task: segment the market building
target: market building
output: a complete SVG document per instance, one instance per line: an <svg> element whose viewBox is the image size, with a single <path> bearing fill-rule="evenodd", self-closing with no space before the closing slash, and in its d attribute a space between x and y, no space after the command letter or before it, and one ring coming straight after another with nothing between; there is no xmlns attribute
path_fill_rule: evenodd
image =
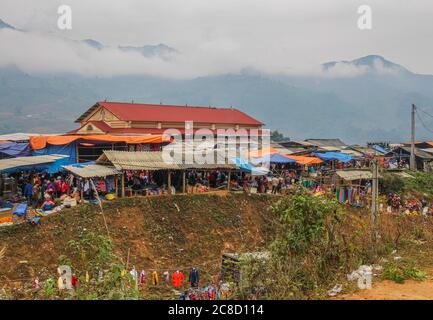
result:
<svg viewBox="0 0 433 320"><path fill-rule="evenodd" d="M93 134L134 135L163 134L166 129L177 129L183 133L185 129L185 122L192 121L195 130L204 128L209 129L216 133L216 129L232 129L236 130L243 129L249 130L262 128L263 123L240 111L234 108L225 108L150 104L145 104L118 102L97 102L78 118L75 122L79 123L80 127L68 134Z"/></svg>

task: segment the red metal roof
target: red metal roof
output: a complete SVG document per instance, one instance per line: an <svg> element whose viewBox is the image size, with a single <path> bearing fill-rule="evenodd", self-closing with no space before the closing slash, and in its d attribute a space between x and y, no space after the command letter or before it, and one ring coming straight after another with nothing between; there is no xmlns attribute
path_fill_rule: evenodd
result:
<svg viewBox="0 0 433 320"><path fill-rule="evenodd" d="M98 102L90 109L95 109L98 105L107 109L121 120L126 121L147 121L170 122L180 122L191 121L199 123L237 124L259 126L263 124L259 121L240 111L234 108L222 108L208 107L186 106L166 105L154 104L143 104L116 102ZM82 121L89 112L85 112L77 121Z"/></svg>
<svg viewBox="0 0 433 320"><path fill-rule="evenodd" d="M90 121L84 126L88 126L86 125L91 124L95 126L101 130L105 132L107 132L111 130L112 129L109 125L102 121Z"/></svg>
<svg viewBox="0 0 433 320"><path fill-rule="evenodd" d="M149 135L149 134L153 135L157 135L164 134L167 129L147 128L112 128L108 126L107 130L103 130L105 133L115 135ZM75 129L77 130L72 130L67 133L69 134L76 134L79 129ZM185 129L178 129L182 135L185 133ZM258 133L260 135L264 132L260 129L259 128ZM216 130L211 130L215 135L219 132ZM246 130L247 135L250 134L250 130ZM195 128L193 131L196 133L198 129ZM93 120L92 123L96 123ZM239 133L242 134L241 130Z"/></svg>

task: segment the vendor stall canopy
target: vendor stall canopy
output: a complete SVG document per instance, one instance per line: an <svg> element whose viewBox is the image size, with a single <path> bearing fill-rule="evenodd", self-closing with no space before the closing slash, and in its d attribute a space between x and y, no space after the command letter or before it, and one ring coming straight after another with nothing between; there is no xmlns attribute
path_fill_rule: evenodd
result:
<svg viewBox="0 0 433 320"><path fill-rule="evenodd" d="M5 143L0 143L0 159L7 158L19 157L23 157L30 156L31 152L30 147L28 143L4 142Z"/></svg>
<svg viewBox="0 0 433 320"><path fill-rule="evenodd" d="M137 152L123 151L105 150L103 154L97 159L96 164L106 165L108 164L114 166L115 169L120 170L173 170L196 169L225 169L234 170L238 167L232 162L227 160L222 163L218 163L218 153L215 149L211 151L214 157L214 163L193 163L191 164L187 163L183 160L165 161L163 156L163 152ZM183 159L185 159L186 154L183 154Z"/></svg>
<svg viewBox="0 0 433 320"><path fill-rule="evenodd" d="M326 152L324 153L313 153L312 155L321 159L327 161L337 160L344 163L348 162L354 159L354 157L350 155L341 153L339 152Z"/></svg>
<svg viewBox="0 0 433 320"><path fill-rule="evenodd" d="M30 137L30 144L33 150L38 150L43 149L48 145L65 145L78 140L94 141L111 142L121 142L129 144L161 143L171 141L171 137L167 135L155 135L133 136L100 135L66 135L64 136L34 136Z"/></svg>
<svg viewBox="0 0 433 320"><path fill-rule="evenodd" d="M323 162L322 160L316 157L302 156L299 155L297 156L290 154L291 155L286 155L281 153L274 148L272 147L268 147L270 148L265 148L251 151L246 155L251 158L271 156L274 154L278 154L282 156L291 160L293 160L297 163L303 165L310 165L319 164Z"/></svg>
<svg viewBox="0 0 433 320"><path fill-rule="evenodd" d="M11 142L22 141L29 141L31 136L55 136L62 135L61 133L55 134L47 134L29 133L12 133L8 134L0 135L0 141L7 141Z"/></svg>
<svg viewBox="0 0 433 320"><path fill-rule="evenodd" d="M254 175L266 175L269 173L269 169L265 167L257 167L250 163L248 161L241 157L237 157L232 159L232 160L240 170L240 171L248 173Z"/></svg>
<svg viewBox="0 0 433 320"><path fill-rule="evenodd" d="M339 170L335 172L339 177L343 179L348 181L359 180L372 180L373 176L371 171L363 170Z"/></svg>
<svg viewBox="0 0 433 320"><path fill-rule="evenodd" d="M287 157L296 161L296 163L303 165L308 165L321 164L323 161L320 159L316 157L303 156L287 155Z"/></svg>
<svg viewBox="0 0 433 320"><path fill-rule="evenodd" d="M57 164L68 157L64 155L53 154L51 155L32 156L26 157L20 157L0 160L0 172L5 172L10 173L22 170L44 170L50 173L56 172Z"/></svg>
<svg viewBox="0 0 433 320"><path fill-rule="evenodd" d="M259 158L254 159L251 161L255 164L262 163L269 163L282 164L295 163L297 162L293 159L291 159L287 156L277 153L273 153L269 155Z"/></svg>
<svg viewBox="0 0 433 320"><path fill-rule="evenodd" d="M121 173L113 167L99 165L94 162L89 162L87 163L83 163L65 166L62 167L67 171L68 171L77 176L84 178L105 177L110 176L117 175Z"/></svg>

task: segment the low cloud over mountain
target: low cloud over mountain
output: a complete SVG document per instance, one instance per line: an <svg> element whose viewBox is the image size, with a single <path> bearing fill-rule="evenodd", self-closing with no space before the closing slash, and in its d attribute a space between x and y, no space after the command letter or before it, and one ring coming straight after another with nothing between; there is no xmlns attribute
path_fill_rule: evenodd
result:
<svg viewBox="0 0 433 320"><path fill-rule="evenodd" d="M407 140L409 136L410 105L414 103L427 109L433 106L433 76L417 74L379 55L370 55L352 60L332 61L308 69L278 68L278 63L264 64L249 57L240 55L235 43L207 42L185 51L164 44L135 46L123 44L106 44L95 39L74 40L52 35L21 31L1 20L0 42L4 44L0 59L0 132L29 131L52 132L66 131L77 127L72 121L97 100L110 100L214 106L234 106L265 122L267 128L276 129L293 138L339 137L348 142L364 142L371 139L382 139L394 141ZM419 126L418 137L429 137L429 131Z"/></svg>

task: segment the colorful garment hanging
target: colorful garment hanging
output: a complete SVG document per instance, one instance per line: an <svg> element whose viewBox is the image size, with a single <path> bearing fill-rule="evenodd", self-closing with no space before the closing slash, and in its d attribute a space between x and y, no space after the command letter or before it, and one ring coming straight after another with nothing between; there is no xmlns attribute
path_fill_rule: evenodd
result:
<svg viewBox="0 0 433 320"><path fill-rule="evenodd" d="M159 282L158 275L156 271L153 271L152 276L152 285L156 285L154 286L158 285Z"/></svg>

